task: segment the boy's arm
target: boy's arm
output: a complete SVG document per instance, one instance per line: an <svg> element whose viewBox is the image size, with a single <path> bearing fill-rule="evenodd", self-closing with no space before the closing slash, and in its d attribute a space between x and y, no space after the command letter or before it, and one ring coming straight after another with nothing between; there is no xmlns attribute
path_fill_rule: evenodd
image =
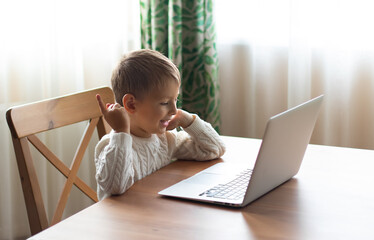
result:
<svg viewBox="0 0 374 240"><path fill-rule="evenodd" d="M176 114L169 123L167 129L168 130L172 130L178 127L186 128L190 126L195 119L196 116L189 113L183 110L179 109L178 109Z"/></svg>
<svg viewBox="0 0 374 240"><path fill-rule="evenodd" d="M121 133L116 133L112 131L110 134L104 136L99 142L96 147L95 152L96 179L98 187L98 198L101 200L106 197L115 194L121 194L134 184L134 171L132 153L132 139L129 134Z"/></svg>
<svg viewBox="0 0 374 240"><path fill-rule="evenodd" d="M213 128L210 124L202 120L196 115L192 115L193 119L192 123L187 127L185 127L183 131L175 133L176 141L176 149L173 157L180 159L209 160L214 159L221 157L225 151L225 146L223 142L218 134Z"/></svg>

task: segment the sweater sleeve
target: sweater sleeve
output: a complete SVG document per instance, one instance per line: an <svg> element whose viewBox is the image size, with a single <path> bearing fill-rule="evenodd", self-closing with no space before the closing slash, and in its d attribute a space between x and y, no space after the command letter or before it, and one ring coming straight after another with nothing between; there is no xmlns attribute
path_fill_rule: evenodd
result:
<svg viewBox="0 0 374 240"><path fill-rule="evenodd" d="M224 154L225 150L225 146L223 142L218 134L213 128L210 124L202 120L196 115L194 122L188 127L183 129L185 131L176 132L176 149L174 154L174 158L183 159L190 159L202 161L215 159L220 157Z"/></svg>
<svg viewBox="0 0 374 240"><path fill-rule="evenodd" d="M103 137L96 146L95 153L96 178L97 184L97 190L99 201L104 198L113 194L121 194L134 184L134 171L132 153L132 139L130 135L125 133L116 133L112 131L111 133Z"/></svg>

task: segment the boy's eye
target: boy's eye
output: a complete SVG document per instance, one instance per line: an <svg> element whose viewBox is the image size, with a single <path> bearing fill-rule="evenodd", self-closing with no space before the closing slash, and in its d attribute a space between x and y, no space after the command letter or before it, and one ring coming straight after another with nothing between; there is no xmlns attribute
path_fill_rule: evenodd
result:
<svg viewBox="0 0 374 240"><path fill-rule="evenodd" d="M168 103L172 103L172 101L168 102L161 102L160 105L164 105L165 106L170 104ZM179 100L178 99L174 99L174 103L176 104Z"/></svg>

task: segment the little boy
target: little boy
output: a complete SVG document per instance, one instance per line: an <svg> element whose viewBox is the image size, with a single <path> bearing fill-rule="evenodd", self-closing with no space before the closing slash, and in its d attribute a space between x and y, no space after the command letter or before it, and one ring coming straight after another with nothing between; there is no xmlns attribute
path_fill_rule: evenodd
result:
<svg viewBox="0 0 374 240"><path fill-rule="evenodd" d="M178 69L169 59L160 53L152 50L137 50L123 57L112 75L112 86L117 104L104 104L98 94L97 97L98 104L104 117L113 130L102 138L96 146L95 154L96 176L98 186L97 190L99 201L113 194L122 194L137 181L168 164L173 160L180 159L208 160L218 158L225 152L225 146L212 126L198 117L176 107L180 84L180 77ZM175 127L182 127L184 131L176 131Z"/></svg>

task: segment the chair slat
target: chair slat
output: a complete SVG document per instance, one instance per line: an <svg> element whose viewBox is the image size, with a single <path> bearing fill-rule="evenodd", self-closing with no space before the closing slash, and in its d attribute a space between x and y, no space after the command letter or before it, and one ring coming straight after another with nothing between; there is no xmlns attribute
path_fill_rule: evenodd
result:
<svg viewBox="0 0 374 240"><path fill-rule="evenodd" d="M114 103L113 93L110 88L102 88L95 91L89 91L78 94L69 95L20 106L12 108L7 117L12 120L13 129L12 134L19 138L33 134L64 126L96 117L100 117L101 113L95 98L96 94L100 94L104 102ZM74 115L70 114L74 112Z"/></svg>
<svg viewBox="0 0 374 240"><path fill-rule="evenodd" d="M34 135L31 135L27 137L30 142L52 165L66 177L70 174L70 169L52 152L39 140L39 138ZM79 189L95 202L98 202L98 200L96 192L77 176L74 183L78 189Z"/></svg>
<svg viewBox="0 0 374 240"><path fill-rule="evenodd" d="M34 135L29 135L27 138L32 145L51 163L54 167L66 177L67 177L70 171L70 170L54 153L48 149L48 147L42 143L38 137Z"/></svg>
<svg viewBox="0 0 374 240"><path fill-rule="evenodd" d="M111 128L107 122L105 121L103 117L100 117L97 127L98 133L99 140L100 139L106 134L110 132Z"/></svg>
<svg viewBox="0 0 374 240"><path fill-rule="evenodd" d="M99 117L91 120L87 127L79 145L76 153L74 158L72 162L70 173L66 181L62 192L54 215L52 219L51 226L57 223L61 220L62 216L64 210L73 184L77 176L75 175L77 174L83 157L86 149L88 145L94 131L99 120Z"/></svg>

